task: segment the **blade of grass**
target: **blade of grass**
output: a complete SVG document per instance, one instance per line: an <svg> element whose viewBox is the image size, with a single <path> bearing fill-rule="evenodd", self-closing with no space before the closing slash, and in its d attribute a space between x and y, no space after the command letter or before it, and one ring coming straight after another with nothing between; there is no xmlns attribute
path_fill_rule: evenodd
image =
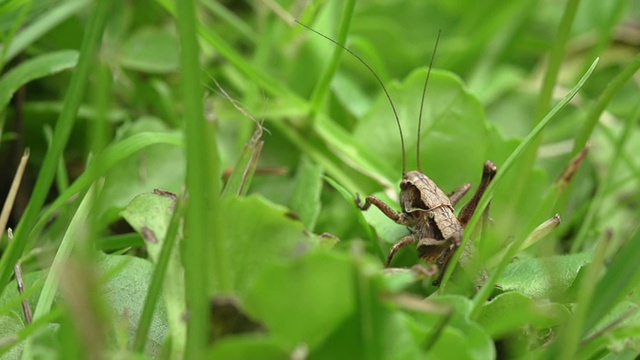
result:
<svg viewBox="0 0 640 360"><path fill-rule="evenodd" d="M583 247L588 237L588 233L593 227L603 203L606 201L605 192L610 188L615 176L617 169L623 158L621 155L633 131L640 119L640 106L637 106L633 115L628 117L624 128L620 135L620 138L615 141L614 150L610 162L610 166L607 172L607 175L598 188L597 186L596 192L589 204L587 212L574 239L571 249L572 252L577 252Z"/></svg>
<svg viewBox="0 0 640 360"><path fill-rule="evenodd" d="M501 180L514 164L559 111L573 98L589 77L597 65L598 61L596 59L588 71L563 99L545 116L510 155L505 162L501 169L496 175L479 202L478 206L473 216L467 225L460 248L464 248L477 224L480 220L484 211L488 205L494 189L499 184ZM481 298L487 298L497 278L496 274L501 271L496 270L474 299L474 313L477 313L484 302ZM461 254L461 251L456 251L443 277L441 288L441 292L445 287L447 282ZM514 241L510 248L517 249L521 246ZM524 241L524 237L520 240Z"/></svg>
<svg viewBox="0 0 640 360"><path fill-rule="evenodd" d="M583 335L583 330L587 313L590 312L590 305L596 286L595 281L582 281L578 292L577 305L573 315L568 323L559 332L558 339L549 350L554 357L561 359L568 359L573 358L578 349L581 338ZM611 242L609 238L604 237L597 245L593 253L592 259L586 271L584 279L597 279L605 268L605 259L610 247Z"/></svg>
<svg viewBox="0 0 640 360"><path fill-rule="evenodd" d="M249 62L220 36L208 28L199 27L198 31L203 40L213 47L232 64L248 77L247 81L255 83L264 89L268 93L279 98L283 98L293 108L306 108L310 106L306 100L300 97L266 72L259 69ZM271 126L282 132L291 143L325 168L326 172L350 190L360 192L359 187L342 168L339 158L345 151L340 147L331 149L338 157L326 155L326 150L324 150L315 142L310 141L292 128L291 124L281 121L273 121ZM167 0L155 0L172 14L176 14L173 3ZM324 143L331 143L336 141L327 133L319 132ZM350 138L345 130L341 130L346 140ZM348 143L341 142L346 146L352 146ZM336 124L334 127L339 128Z"/></svg>
<svg viewBox="0 0 640 360"><path fill-rule="evenodd" d="M219 175L220 162L218 154L215 129L212 124L206 123L203 114L203 88L201 82L202 71L198 60L199 50L197 35L196 0L181 0L176 3L176 17L181 47L180 56L182 77L181 82L182 98L184 107L187 166L186 184L189 198L186 211L186 239L184 248L185 268L186 301L189 314L187 325L188 336L184 357L193 359L204 358L209 337L210 325L209 297L215 289L225 291L230 290L231 285L228 262L223 241L219 201L221 186Z"/></svg>
<svg viewBox="0 0 640 360"><path fill-rule="evenodd" d="M543 129L560 110L566 106L581 88L590 76L598 63L598 59L596 59L588 70L579 81L571 90L536 126L532 131L514 151L505 162L503 169L498 173L482 198L474 215L465 230L461 247L465 245L474 229L488 203L494 187L498 184L501 178L515 161L535 139L539 135ZM471 315L472 318L477 317L483 305L489 297L497 281L504 271L511 260L517 253L526 239L526 232L518 236L513 242L493 273L473 299L473 309ZM452 261L458 258L461 252L456 252Z"/></svg>
<svg viewBox="0 0 640 360"><path fill-rule="evenodd" d="M593 293L595 295L593 300L589 302L588 310L585 313L585 319L582 331L582 335L594 327L614 306L620 299L626 295L630 288L637 286L639 279L638 275L640 272L637 261L637 256L640 252L640 228L636 228L636 230L622 246L608 263L607 271L604 276L597 284ZM587 307L582 301L580 305Z"/></svg>
<svg viewBox="0 0 640 360"><path fill-rule="evenodd" d="M28 60L13 68L0 79L0 110L4 110L15 92L21 87L30 81L54 74L71 68L75 66L78 60L78 53L74 50L63 50L42 55Z"/></svg>
<svg viewBox="0 0 640 360"><path fill-rule="evenodd" d="M77 245L76 243L87 238L84 234L87 219L91 210L97 192L102 187L102 183L97 183L89 189L72 219L62 240L52 263L34 312L33 317L35 321L50 312L57 292L62 268L69 257L73 248ZM31 345L28 342L21 358L26 359L32 359L33 357ZM95 192L91 189L95 187Z"/></svg>
<svg viewBox="0 0 640 360"><path fill-rule="evenodd" d="M235 101L218 82L215 78L211 77L213 81L225 98L239 111L246 117L256 124L256 129L252 136L244 146L240 156L235 165L234 170L226 183L222 192L221 198L227 197L233 194L238 196L246 194L256 169L258 161L264 142L261 140L263 132L263 128L262 123L258 121Z"/></svg>
<svg viewBox="0 0 640 360"><path fill-rule="evenodd" d="M217 1L209 0L203 0L202 2L205 7L212 11L215 15L219 16L222 20L226 22L247 40L253 43L259 38L255 31L244 22L244 20L222 4Z"/></svg>
<svg viewBox="0 0 640 360"><path fill-rule="evenodd" d="M563 15L555 38L551 49L537 106L533 121L534 126L538 124L543 118L550 108L558 76L563 60L568 40L571 35L571 29L580 1L581 0L568 0L565 5ZM519 178L521 179L514 188L510 189L512 193L513 201L520 202L522 198L528 196L526 187L532 174L536 161L542 137L537 137L531 144L523 156L523 160L519 169Z"/></svg>
<svg viewBox="0 0 640 360"><path fill-rule="evenodd" d="M593 131L601 115L612 99L622 88L640 69L640 53L633 60L630 64L611 81L607 85L605 89L595 103L592 105L587 114L585 124L576 138L572 154L572 156L581 150L585 146Z"/></svg>
<svg viewBox="0 0 640 360"><path fill-rule="evenodd" d="M59 159L56 173L55 182L58 192L61 193L69 187L69 178L67 172L65 158L63 154ZM47 143L48 148L50 148L53 141L53 131L47 123L43 129L44 136Z"/></svg>
<svg viewBox="0 0 640 360"><path fill-rule="evenodd" d="M66 94L62 112L56 124L54 132L54 141L50 150L46 153L29 202L15 232L15 240L11 242L0 260L0 285L3 291L15 264L26 246L28 235L36 222L40 211L44 203L55 175L58 163L70 135L78 108L84 97L87 81L92 64L98 48L109 13L110 0L97 0L88 22L87 31L83 38L77 67L71 78L70 84Z"/></svg>
<svg viewBox="0 0 640 360"><path fill-rule="evenodd" d="M44 12L42 16L21 30L10 43L6 49L6 53L4 59L4 64L10 61L17 55L38 39L49 32L55 27L73 15L81 11L92 2L88 0L74 0L64 2L48 11Z"/></svg>
<svg viewBox="0 0 640 360"><path fill-rule="evenodd" d="M9 190L7 195L1 212L0 213L0 234L4 234L9 217L22 179L27 162L29 158L29 149L27 148L22 156ZM1 241L1 235L0 238Z"/></svg>
<svg viewBox="0 0 640 360"><path fill-rule="evenodd" d="M198 23L197 28L199 35L217 51L231 63L233 64L251 80L263 88L269 93L275 96L281 96L285 97L289 100L299 104L303 102L299 97L294 95L292 91L267 73L257 68L251 63L231 45L225 41L223 37L219 35L212 30L199 24ZM155 0L170 13L175 16L176 10L173 3L169 0Z"/></svg>
<svg viewBox="0 0 640 360"><path fill-rule="evenodd" d="M23 25L26 16L31 9L32 3L27 1L12 1L7 6L6 2L0 7L4 10L2 15L6 15L6 13L14 11L12 18L13 18L9 30L4 32L0 36L1 49L0 56L0 74L4 68L4 66L7 62L6 58L8 46L6 45L12 43L16 33Z"/></svg>
<svg viewBox="0 0 640 360"><path fill-rule="evenodd" d="M30 284L30 285L23 293L19 293L16 297L14 297L5 301L0 308L0 315L6 315L12 311L17 307L20 306L23 301L28 300L32 296L37 293L41 290L44 284L44 279L39 279Z"/></svg>
<svg viewBox="0 0 640 360"><path fill-rule="evenodd" d="M259 157L264 143L261 139L262 130L259 127L245 146L238 160L235 165L234 170L225 185L221 196L223 199L232 195L239 196L245 195L248 189L256 169Z"/></svg>
<svg viewBox="0 0 640 360"><path fill-rule="evenodd" d="M536 124L540 122L548 111L552 100L553 93L559 72L564 59L564 55L568 40L571 35L571 28L581 0L569 0L566 4L556 37L553 41L551 50L540 94L536 111L535 120ZM531 150L535 152L537 147Z"/></svg>
<svg viewBox="0 0 640 360"><path fill-rule="evenodd" d="M336 46L335 47L328 64L317 82L312 94L310 102L311 104L311 115L307 118L311 119L315 118L315 116L321 109L323 107L329 92L331 82L337 71L343 51L342 47ZM355 1L352 0L345 1L336 41L341 44L345 44L352 18L355 6Z"/></svg>

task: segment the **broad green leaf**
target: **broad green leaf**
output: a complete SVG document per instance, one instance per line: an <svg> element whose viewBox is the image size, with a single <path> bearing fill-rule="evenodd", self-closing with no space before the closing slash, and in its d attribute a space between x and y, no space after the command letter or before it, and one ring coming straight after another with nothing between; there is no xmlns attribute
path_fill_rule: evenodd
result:
<svg viewBox="0 0 640 360"><path fill-rule="evenodd" d="M148 73L167 73L177 70L179 65L178 50L180 46L176 35L165 29L147 27L139 30L132 35L123 46L120 55L120 64L124 67L130 69Z"/></svg>
<svg viewBox="0 0 640 360"><path fill-rule="evenodd" d="M478 323L494 338L499 338L513 331L523 328L528 325L532 326L536 329L548 328L562 324L571 314L569 310L566 306L556 303L551 303L545 300L534 300L527 296L518 292L513 291L499 295L484 305L477 319Z"/></svg>
<svg viewBox="0 0 640 360"><path fill-rule="evenodd" d="M433 70L431 74L423 115L420 142L420 158L422 170L446 191L450 191L463 183L478 178L489 149L488 138L489 128L479 101L465 89L460 79L451 73ZM358 124L353 137L368 151L367 156L374 156L383 160L388 165L379 171L389 179L400 179L402 171L402 149L396 121L386 96L381 94L367 115ZM426 73L426 69L420 69L413 72L401 83L392 83L387 87L396 108L403 132L407 159L406 170L418 169L416 162L416 146L419 109Z"/></svg>
<svg viewBox="0 0 640 360"><path fill-rule="evenodd" d="M146 306L154 306L162 291L166 304L169 322L172 329L171 335L174 349L183 349L186 336L186 327L182 317L186 310L184 287L184 269L181 261L179 249L175 244L182 239L182 229L178 228L170 242L165 240L170 226L176 210L176 194L157 190L152 193L142 194L136 197L132 201L122 213L123 218L136 230L145 241L145 246L155 266L155 272L149 288L151 298L146 298ZM150 324L151 314L151 308L145 310L137 336L135 348L140 349L144 338L144 333Z"/></svg>
<svg viewBox="0 0 640 360"><path fill-rule="evenodd" d="M139 322L153 268L151 262L137 257L127 256L108 255L102 257L98 267L103 274L108 276L108 280L104 285L102 293L105 297L105 302L111 306L118 319L126 319L130 329L135 330ZM168 325L166 308L161 301L156 308L149 333L146 350L147 354L159 354L163 343L169 330ZM130 341L133 341L134 330L130 334Z"/></svg>
<svg viewBox="0 0 640 360"><path fill-rule="evenodd" d="M361 300L358 310L342 322L340 326L319 346L311 352L311 357L315 359L328 360L339 358L352 359L358 358L405 359L414 359L424 355L422 343L427 332L424 323L418 323L422 318L415 320L405 313L400 311L394 306L382 300L381 290L375 286L372 278L363 279L361 291L368 291L368 295L360 294Z"/></svg>
<svg viewBox="0 0 640 360"><path fill-rule="evenodd" d="M155 262L158 258L160 249L168 228L169 224L175 205L176 195L171 193L158 191L158 192L140 194L133 199L121 213L123 217L143 238L151 259Z"/></svg>
<svg viewBox="0 0 640 360"><path fill-rule="evenodd" d="M240 291L252 282L253 278L261 273L263 269L273 263L292 259L305 251L311 244L308 238L304 233L304 224L289 217L287 209L270 203L258 196L250 196L245 198L228 197L222 200L224 232L226 240L227 253L231 256L229 260L233 280L234 288Z"/></svg>
<svg viewBox="0 0 640 360"><path fill-rule="evenodd" d="M489 359L488 354L475 354L472 348L473 344L470 343L472 338L476 337L476 334L481 333L481 330L477 327L469 327L465 329L462 329L454 327L446 327L440 335L439 339L432 349L429 352L427 358L432 359L471 359L475 359L479 360L484 359Z"/></svg>
<svg viewBox="0 0 640 360"><path fill-rule="evenodd" d="M433 301L453 307L453 315L443 332L437 339L429 353L430 358L446 359L450 358L463 359L490 359L495 358L495 350L493 342L487 331L477 322L470 320L470 315L472 308L471 300L461 296L446 295L431 298Z"/></svg>
<svg viewBox="0 0 640 360"><path fill-rule="evenodd" d="M354 270L350 260L346 257L324 252L316 252L287 263L272 261L269 265L257 270L255 277L242 296L243 302L248 313L265 324L271 334L291 346L304 343L313 348L322 342L355 309L355 290L353 286ZM251 253L262 254L260 250L253 246ZM277 237L276 233L270 236Z"/></svg>
<svg viewBox="0 0 640 360"><path fill-rule="evenodd" d="M103 208L103 212L119 210L125 207L136 195L149 192L155 189L170 191L175 193L179 192L184 183L185 167L184 148L167 144L153 144L129 156L121 161L118 166L110 169L106 174L106 181L101 196L100 204ZM124 140L145 132L154 132L178 135L169 129L157 119L146 117L139 119L129 127L124 129L119 136Z"/></svg>
<svg viewBox="0 0 640 360"><path fill-rule="evenodd" d="M0 348L7 346L10 341L15 337L17 332L25 326L24 322L17 313L11 312L7 314L0 315L0 341L4 342ZM11 349L2 355L2 359L18 359L21 353L22 349L22 345L17 344Z"/></svg>
<svg viewBox="0 0 640 360"><path fill-rule="evenodd" d="M21 87L30 81L58 73L71 68L76 65L78 58L78 52L73 50L64 50L46 54L27 60L9 71L0 78L0 111L6 107L14 93Z"/></svg>
<svg viewBox="0 0 640 360"><path fill-rule="evenodd" d="M176 196L170 193L157 191L156 192L143 194L136 196L121 214L126 221L140 234L145 241L145 246L153 262L158 266L160 254L176 203ZM178 246L174 246L169 257L164 278L162 292L166 302L169 321L173 329L172 333L173 341L183 342L184 329L183 315L186 310L184 295L184 269L181 262ZM178 239L182 239L182 235L178 235Z"/></svg>
<svg viewBox="0 0 640 360"><path fill-rule="evenodd" d="M517 291L535 298L553 298L566 296L566 292L574 282L581 268L590 262L591 257L591 253L579 253L568 255L554 256L542 258L534 258L516 259L508 265L502 277L496 284L504 291Z"/></svg>
<svg viewBox="0 0 640 360"><path fill-rule="evenodd" d="M253 359L276 360L290 358L291 352L286 351L285 347L279 342L271 338L266 338L261 335L246 335L222 339L216 342L209 353L209 358L214 359L227 359L248 360Z"/></svg>
<svg viewBox="0 0 640 360"><path fill-rule="evenodd" d="M42 270L29 272L23 275L23 279L27 300L32 308L34 308L38 301L40 288L42 287L46 272ZM0 298L0 315L6 314L12 312L22 312L20 297L16 286L11 285L3 292Z"/></svg>

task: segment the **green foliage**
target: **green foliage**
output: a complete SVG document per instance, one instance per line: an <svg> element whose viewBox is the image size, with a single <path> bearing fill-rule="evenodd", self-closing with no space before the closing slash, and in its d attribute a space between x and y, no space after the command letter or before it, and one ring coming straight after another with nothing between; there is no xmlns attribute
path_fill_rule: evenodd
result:
<svg viewBox="0 0 640 360"><path fill-rule="evenodd" d="M3 234L0 251L0 355L4 358L130 357L134 358L349 359L634 358L640 349L638 196L640 184L638 83L633 80L640 66L636 42L626 36L640 7L639 1L579 2L494 1L480 6L471 1L329 1L304 4L286 0L273 3L151 0L130 2L53 0L45 2L13 0L0 3L0 155L5 175L0 185L7 194L15 166L12 160L30 147L29 166L9 224L15 235ZM468 182L475 191L486 159L495 162L499 172L479 206L490 209L490 219L476 212L462 240L476 245L473 261L488 272L483 282L465 288L465 268L454 255L439 288L434 283L412 247L401 248L389 269L382 268L392 245L412 231L394 223L374 207L363 213L355 205L355 198L374 194L396 210L402 170L421 169L447 193ZM442 31L421 114L422 91L438 29ZM296 19L345 45L377 73L338 46L290 20ZM561 225L536 226L558 213ZM24 314L23 303L35 310L33 321ZM389 96L402 127L401 140ZM16 262L24 274L17 280Z"/></svg>

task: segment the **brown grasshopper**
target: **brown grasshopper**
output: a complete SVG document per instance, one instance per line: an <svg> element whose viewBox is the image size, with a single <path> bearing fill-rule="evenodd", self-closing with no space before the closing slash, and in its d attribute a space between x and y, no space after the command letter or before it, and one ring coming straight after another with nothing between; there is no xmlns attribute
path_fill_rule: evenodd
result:
<svg viewBox="0 0 640 360"><path fill-rule="evenodd" d="M484 165L482 180L476 192L472 198L463 208L457 218L454 212L454 207L458 202L469 190L471 185L467 183L461 186L449 194L445 194L433 181L419 170L405 173L400 184L400 204L402 211L397 212L384 202L375 196L368 196L363 205L357 196L356 203L361 210L367 210L372 204L381 210L385 215L398 224L408 226L412 233L402 238L392 247L386 260L385 267L389 267L396 252L407 245L417 243L418 256L423 260L438 267L439 277L433 284L438 285L455 250L460 246L464 229L474 213L479 201L498 170L492 161L487 161ZM471 242L469 242L461 258L463 264L470 258L475 251Z"/></svg>
<svg viewBox="0 0 640 360"><path fill-rule="evenodd" d="M417 170L406 172L406 158L403 133L395 106L384 84L372 68L361 58L343 45L299 22L298 23L335 44L356 58L369 69L381 86L391 105L399 131L402 149L403 175L400 185L400 199L401 212L397 212L387 204L375 196L367 196L364 205L356 194L356 204L363 212L373 204L389 218L398 224L407 226L412 233L401 239L391 248L384 267L390 266L394 256L401 248L416 243L419 258L438 267L439 276L433 285L438 285L454 252L461 244L464 228L472 217L481 198L497 172L497 168L493 162L485 161L481 183L473 197L463 208L457 218L454 212L454 207L470 189L471 185L467 183L459 187L448 195L438 187L435 182L423 173L420 168L420 144L419 137L426 90L434 58L432 55L423 89L418 122L417 141ZM471 240L463 251L460 263L464 266L475 250ZM434 55L438 44L440 34L438 34L434 50Z"/></svg>

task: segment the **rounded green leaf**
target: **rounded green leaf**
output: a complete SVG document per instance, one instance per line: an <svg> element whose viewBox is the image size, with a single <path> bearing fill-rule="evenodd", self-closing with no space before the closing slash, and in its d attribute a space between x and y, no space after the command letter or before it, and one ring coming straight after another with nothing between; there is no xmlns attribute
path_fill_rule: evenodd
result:
<svg viewBox="0 0 640 360"><path fill-rule="evenodd" d="M135 329L140 319L153 269L152 264L148 261L137 257L109 255L103 257L100 262L100 269L102 273L107 274L108 280L104 286L102 294L117 316L127 319L130 328ZM146 351L158 354L168 331L168 324L166 310L164 303L160 301L155 312L149 334ZM132 342L134 330L130 334Z"/></svg>
<svg viewBox="0 0 640 360"><path fill-rule="evenodd" d="M547 328L562 324L571 314L568 308L561 304L538 300L538 302L523 294L518 292L509 292L500 295L484 305L477 320L493 338L497 338L510 332L523 327L526 325L530 325L537 329Z"/></svg>
<svg viewBox="0 0 640 360"><path fill-rule="evenodd" d="M351 262L348 258L332 253L316 252L295 261L287 263L274 263L258 274L243 296L244 304L248 313L265 324L270 333L292 345L305 343L311 348L322 342L348 316L355 310L354 273Z"/></svg>
<svg viewBox="0 0 640 360"><path fill-rule="evenodd" d="M433 70L430 77L423 113L420 141L421 169L446 190L450 191L463 183L478 178L485 160L489 145L487 141L489 130L480 102L465 89L460 79L450 73ZM355 131L355 137L368 147L373 154L396 166L394 174L382 174L391 179L397 179L401 176L402 166L401 143L395 118L386 96L381 94L368 114L359 123ZM387 87L397 111L404 135L405 147L407 159L407 170L416 169L416 144L420 103L427 69L420 69L413 72L401 83L392 83Z"/></svg>
<svg viewBox="0 0 640 360"><path fill-rule="evenodd" d="M215 343L209 354L209 359L235 359L239 360L246 359L251 359L276 360L290 358L290 354L287 353L283 346L273 339L262 336L249 335L226 338L222 339Z"/></svg>
<svg viewBox="0 0 640 360"><path fill-rule="evenodd" d="M246 198L231 197L224 199L222 207L225 211L222 215L227 249L226 253L231 255L229 262L235 289L242 290L250 283L253 278L261 273L264 268L274 263L293 258L296 254L300 254L311 245L308 238L304 233L304 225L288 216L288 209L267 202L263 197L251 196Z"/></svg>
<svg viewBox="0 0 640 360"><path fill-rule="evenodd" d="M574 282L581 268L589 262L591 258L591 253L579 253L570 255L554 256L542 258L535 258L515 259L512 263L508 265L502 277L496 284L504 291L514 290L535 298L556 297L566 297L566 292Z"/></svg>

